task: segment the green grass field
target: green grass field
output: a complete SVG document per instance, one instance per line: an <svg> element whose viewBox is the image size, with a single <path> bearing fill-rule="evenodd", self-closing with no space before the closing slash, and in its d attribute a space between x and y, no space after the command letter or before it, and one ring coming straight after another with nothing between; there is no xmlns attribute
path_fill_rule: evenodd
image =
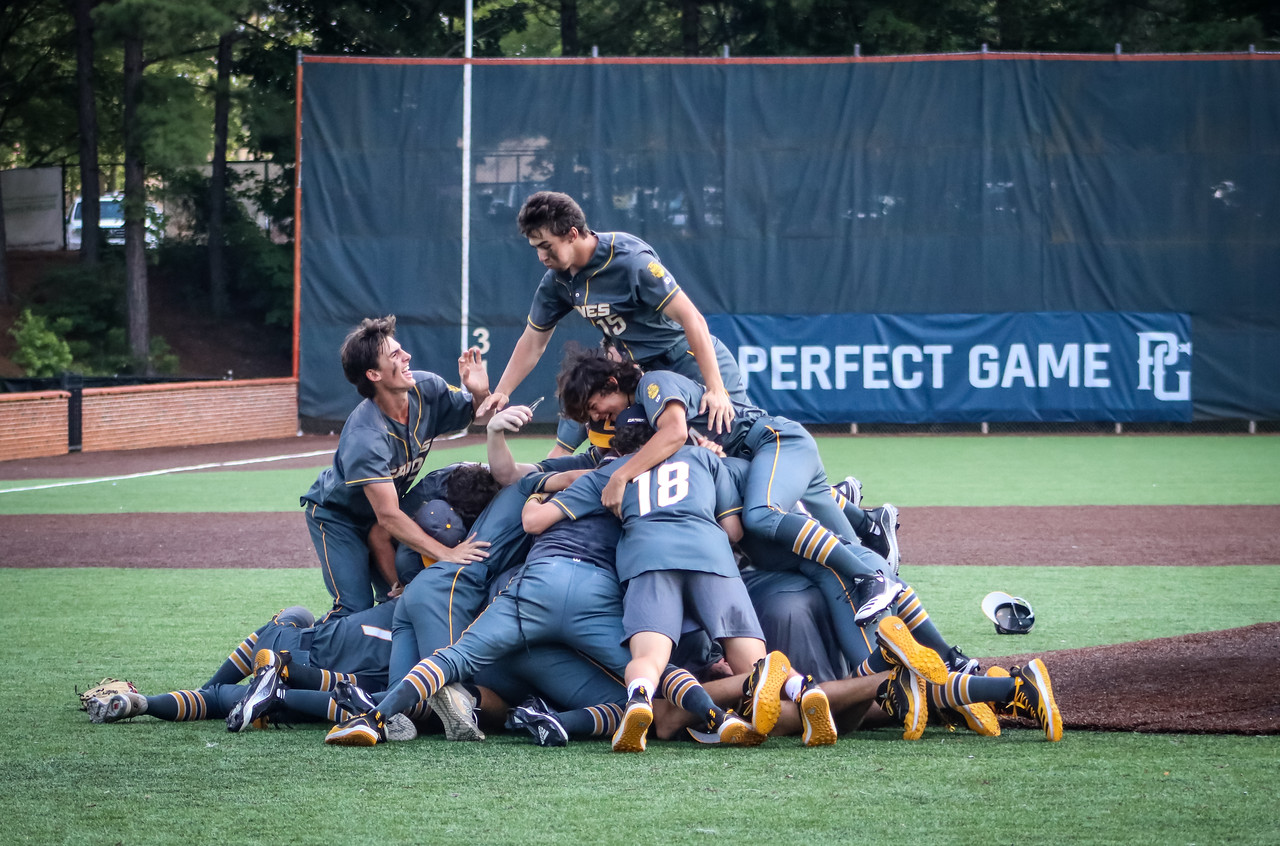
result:
<svg viewBox="0 0 1280 846"><path fill-rule="evenodd" d="M701 749L685 743L654 743L644 756L614 756L603 742L578 742L563 750L542 750L514 737L494 737L482 744L450 744L437 737L367 749L326 748L320 725L231 736L219 722L167 723L146 718L109 726L90 725L71 692L106 675L129 677L148 693L200 685L242 637L287 603L326 608L327 595L313 570L0 569L0 587L10 609L0 620L0 656L13 673L0 698L8 722L0 730L5 841L16 843L544 843L905 842L936 843L1278 843L1274 785L1280 782L1278 738L1068 732L1062 744L1047 744L1039 731L1013 729L993 739L930 728L921 742L907 743L890 730L854 733L830 748L807 750L794 738L778 738L757 749ZM1280 504L1280 439L1269 437L825 438L819 440L832 476L853 472L865 482L868 499L903 505ZM1280 571L1279 562L1242 562L1240 566L1209 568L912 567L910 576L942 630L976 656L1081 647L1280 620ZM0 514L178 511L292 511L316 470L262 470L176 474L18 492L42 481L0 482ZM976 610L990 585L1036 598L1037 627L1011 647ZM440 449L435 466L482 453ZM546 443L518 442L521 457L538 458ZM1100 588L1111 596L1106 604L1090 600Z"/></svg>

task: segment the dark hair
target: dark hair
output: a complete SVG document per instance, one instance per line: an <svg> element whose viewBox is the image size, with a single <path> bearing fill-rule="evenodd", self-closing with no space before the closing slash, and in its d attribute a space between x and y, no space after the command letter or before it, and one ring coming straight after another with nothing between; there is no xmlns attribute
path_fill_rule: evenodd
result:
<svg viewBox="0 0 1280 846"><path fill-rule="evenodd" d="M381 318L366 318L346 336L340 348L341 363L347 380L355 385L361 397L370 398L375 396L374 386L365 375L368 370L377 368L379 358L386 340L395 336L396 319L394 315Z"/></svg>
<svg viewBox="0 0 1280 846"><path fill-rule="evenodd" d="M480 464L461 464L449 474L445 486L445 498L469 530L476 519L501 488L488 468Z"/></svg>
<svg viewBox="0 0 1280 846"><path fill-rule="evenodd" d="M527 198L518 214L517 223L520 233L527 238L536 230L544 229L557 236L563 237L568 234L571 228L577 228L580 234L586 235L589 231L584 213L576 201L566 194L542 190Z"/></svg>
<svg viewBox="0 0 1280 846"><path fill-rule="evenodd" d="M566 344L560 370L557 376L557 395L560 401L562 414L567 418L582 423L589 423L588 402L593 394L617 390L633 397L642 372L633 362L611 360L606 351L571 342ZM609 384L610 377L617 381L616 389Z"/></svg>

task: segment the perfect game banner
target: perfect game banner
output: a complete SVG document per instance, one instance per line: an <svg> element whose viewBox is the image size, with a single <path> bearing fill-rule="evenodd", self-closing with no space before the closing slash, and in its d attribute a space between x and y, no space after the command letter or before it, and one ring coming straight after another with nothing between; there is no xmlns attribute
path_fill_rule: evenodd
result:
<svg viewBox="0 0 1280 846"><path fill-rule="evenodd" d="M706 315L712 331L735 353L753 401L772 413L813 423L874 422L912 423L951 422L1191 421L1192 324L1188 315L1160 313L1068 313L1048 312L968 315Z"/></svg>

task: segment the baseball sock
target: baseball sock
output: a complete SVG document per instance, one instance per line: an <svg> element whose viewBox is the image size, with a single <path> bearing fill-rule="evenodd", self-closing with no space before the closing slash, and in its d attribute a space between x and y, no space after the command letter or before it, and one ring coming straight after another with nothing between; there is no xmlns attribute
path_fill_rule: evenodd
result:
<svg viewBox="0 0 1280 846"><path fill-rule="evenodd" d="M946 655L950 649L950 645L944 639L934 624L911 586L907 585L897 601L897 615L909 628L914 639L919 643L935 650L941 655Z"/></svg>
<svg viewBox="0 0 1280 846"><path fill-rule="evenodd" d="M723 717L724 711L716 705L704 688L690 672L674 665L668 665L660 681L660 691L662 696L673 704L694 715L709 715L718 723Z"/></svg>
<svg viewBox="0 0 1280 846"><path fill-rule="evenodd" d="M415 705L428 699L447 683L448 679L443 669L428 657L416 664L406 677L392 688L381 702L378 710L384 716L403 712Z"/></svg>
<svg viewBox="0 0 1280 846"><path fill-rule="evenodd" d="M866 566L841 542L841 538L811 517L796 513L786 513L779 520L773 537L777 542L789 545L793 553L821 564L835 572L845 581L851 585L855 578L873 575L877 571Z"/></svg>
<svg viewBox="0 0 1280 846"><path fill-rule="evenodd" d="M282 673L282 677L291 688L314 691L331 691L339 681L347 681L353 683L358 683L355 674L345 674L307 666L296 663L288 663Z"/></svg>
<svg viewBox="0 0 1280 846"><path fill-rule="evenodd" d="M637 690L642 690L646 699L651 702L653 698L654 685L648 678L635 678L628 686L627 691L628 699L632 698L636 694Z"/></svg>
<svg viewBox="0 0 1280 846"><path fill-rule="evenodd" d="M258 635L256 631L245 638L228 657L203 687L210 687L216 684L235 684L254 673L254 659Z"/></svg>
<svg viewBox="0 0 1280 846"><path fill-rule="evenodd" d="M997 677L979 676L950 672L944 685L937 686L938 697L944 705L950 707L981 702L1007 703L1014 693L1015 683L1011 677Z"/></svg>
<svg viewBox="0 0 1280 846"><path fill-rule="evenodd" d="M203 691L179 690L160 695L147 697L146 714L160 719L172 721L186 721L206 719L213 717Z"/></svg>
<svg viewBox="0 0 1280 846"><path fill-rule="evenodd" d="M620 704L603 704L565 712L558 712L554 714L570 736L612 736L619 728L624 710Z"/></svg>

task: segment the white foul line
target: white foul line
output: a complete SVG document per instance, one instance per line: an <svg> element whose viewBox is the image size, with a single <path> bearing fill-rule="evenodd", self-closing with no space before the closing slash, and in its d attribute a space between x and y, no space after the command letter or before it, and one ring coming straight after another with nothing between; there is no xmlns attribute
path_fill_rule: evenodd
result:
<svg viewBox="0 0 1280 846"><path fill-rule="evenodd" d="M332 449L295 454L283 455L170 468L124 475L65 481L10 489L0 489L0 494L41 490L139 478L183 472L302 458L315 457L334 453Z"/></svg>

